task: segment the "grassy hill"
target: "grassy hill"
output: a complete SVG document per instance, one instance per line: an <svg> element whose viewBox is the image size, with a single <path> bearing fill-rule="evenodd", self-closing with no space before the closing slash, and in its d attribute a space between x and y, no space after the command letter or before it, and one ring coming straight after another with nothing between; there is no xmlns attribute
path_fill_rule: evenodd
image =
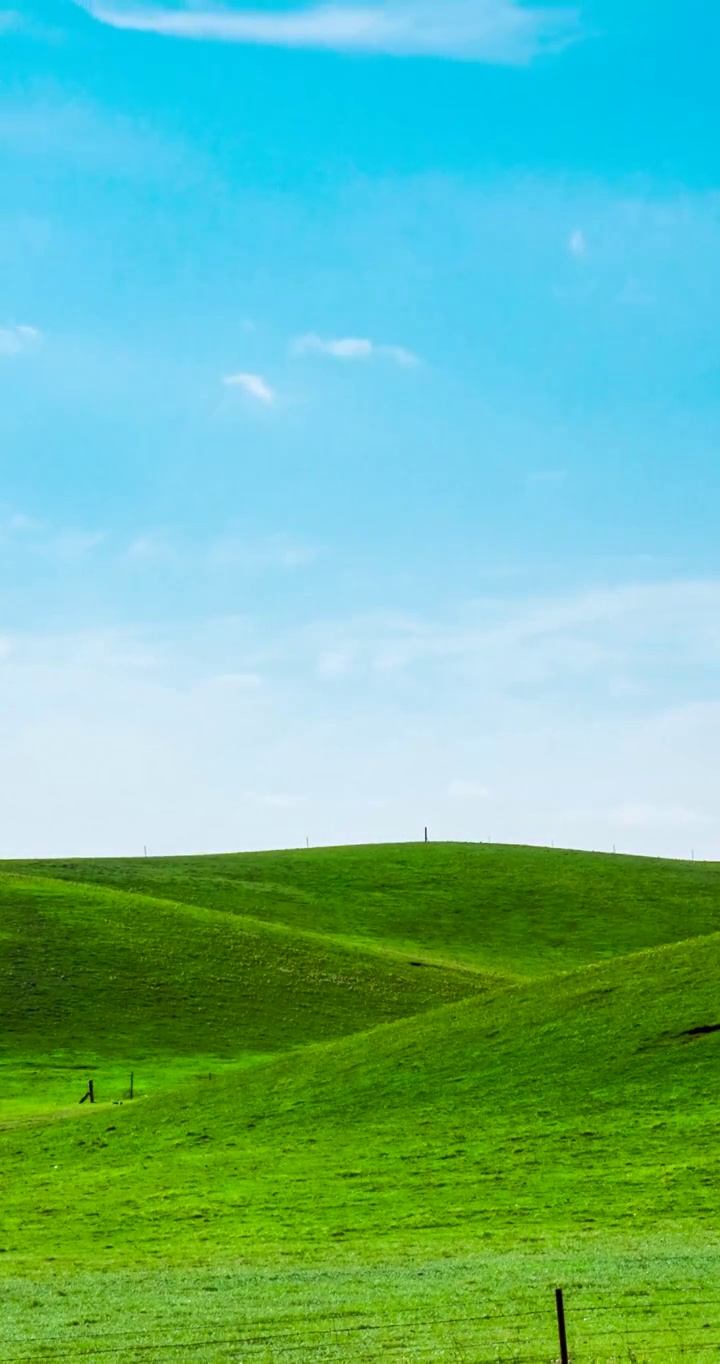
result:
<svg viewBox="0 0 720 1364"><path fill-rule="evenodd" d="M110 1240L124 1258L159 1250L171 1257L193 1255L200 1235L208 1250L276 1257L324 1254L330 1236L362 1256L365 1246L439 1247L471 1243L477 1236L516 1246L539 1237L559 1238L585 1227L652 1226L654 1231L688 1218L697 1236L714 1231L719 1170L717 1090L720 1085L720 934L697 942L660 949L478 1000L473 999L336 1042L320 1044L247 1073L221 1076L212 1087L187 1085L111 1115L86 1112L83 1122L33 1130L10 1138L11 1199L20 1209L10 1251L27 1256L51 1247L53 1256L85 1257ZM68 1248L62 1224L34 1212L33 1174L47 1190L41 1201L60 1210L72 1190L99 1210L94 1221L79 1225ZM60 1170L49 1184L42 1154L52 1149Z"/></svg>
<svg viewBox="0 0 720 1364"><path fill-rule="evenodd" d="M170 1085L183 1076L217 1072L227 1066L356 1032L497 986L501 983L465 969L427 967L375 945L362 950L319 935L154 897L36 877L4 874L0 880L0 1118L48 1103L75 1104L92 1074L100 1097L121 1098L135 1070L139 1094Z"/></svg>
<svg viewBox="0 0 720 1364"><path fill-rule="evenodd" d="M720 901L717 868L528 850L431 846L153 862L17 865L0 876L2 938L5 1062L16 1070L60 1048L68 1065L92 1053L103 1067L141 1054L158 1077L141 1103L75 1108L71 1117L8 1123L0 1134L1 1266L5 1281L4 1359L105 1357L223 1359L553 1360L552 1286L565 1283L578 1359L710 1360L720 1347L720 1184L717 1093L720 1083ZM210 1055L219 1060L214 1081L192 1080Z"/></svg>
<svg viewBox="0 0 720 1364"><path fill-rule="evenodd" d="M430 844L326 849L200 857L4 864L7 870L140 893L244 915L270 923L337 936L354 943L373 943L513 975L545 974L720 930L720 866L544 849L471 844Z"/></svg>

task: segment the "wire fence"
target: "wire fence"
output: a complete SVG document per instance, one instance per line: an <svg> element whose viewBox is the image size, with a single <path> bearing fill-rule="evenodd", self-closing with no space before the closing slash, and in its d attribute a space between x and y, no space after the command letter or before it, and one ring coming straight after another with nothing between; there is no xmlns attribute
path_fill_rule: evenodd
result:
<svg viewBox="0 0 720 1364"><path fill-rule="evenodd" d="M419 1312L416 1308L396 1309L380 1317L359 1310L316 1313L307 1311L259 1316L230 1326L227 1320L213 1329L176 1320L171 1312L152 1327L91 1333L82 1322L70 1322L45 1335L17 1333L2 1348L2 1362L71 1360L164 1361L275 1361L306 1359L338 1364L342 1361L405 1361L409 1364L640 1364L702 1363L720 1360L720 1298L668 1285L658 1296L616 1293L601 1301L588 1289L533 1294L533 1304L519 1302L517 1308L489 1302L483 1311L478 1302L458 1304L443 1315Z"/></svg>

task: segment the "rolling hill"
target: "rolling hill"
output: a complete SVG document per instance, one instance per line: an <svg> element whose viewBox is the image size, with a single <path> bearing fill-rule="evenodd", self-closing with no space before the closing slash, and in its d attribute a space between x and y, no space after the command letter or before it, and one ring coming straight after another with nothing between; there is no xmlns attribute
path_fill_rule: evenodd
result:
<svg viewBox="0 0 720 1364"><path fill-rule="evenodd" d="M63 1108L56 1088L38 1096L56 1112L7 1116L0 1138L7 1358L101 1357L100 1343L125 1358L261 1358L553 1359L551 1288L558 1279L568 1285L580 1358L647 1359L714 1358L720 1345L720 1213L717 1091L720 1080L720 901L717 869L531 850L432 847L133 863L13 865L0 875L3 939L4 1065L14 1072L94 1057L101 1070L141 1055L157 1076L142 1102ZM210 1055L219 1060L213 1080L195 1078ZM38 1327L31 1355L25 1342L29 1321ZM121 1305L137 1307L128 1325Z"/></svg>
<svg viewBox="0 0 720 1364"><path fill-rule="evenodd" d="M135 1070L140 1093L173 1083L181 1076L209 1072L358 1031L475 993L502 987L502 980L461 968L428 966L372 944L363 950L323 936L184 903L94 886L0 874L0 1035L0 1117L48 1103L75 1103L89 1076L95 1076L98 1094L120 1099Z"/></svg>
<svg viewBox="0 0 720 1364"><path fill-rule="evenodd" d="M8 871L147 894L343 938L354 943L372 943L513 975L541 975L720 930L720 867L709 864L620 857L570 851L473 844L434 844L341 848L217 856L3 864Z"/></svg>

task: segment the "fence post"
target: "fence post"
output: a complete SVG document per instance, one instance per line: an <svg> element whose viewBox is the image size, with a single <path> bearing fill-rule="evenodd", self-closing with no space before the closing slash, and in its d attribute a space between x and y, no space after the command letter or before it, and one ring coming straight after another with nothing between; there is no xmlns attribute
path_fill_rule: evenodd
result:
<svg viewBox="0 0 720 1364"><path fill-rule="evenodd" d="M555 1292L558 1329L559 1334L560 1354L561 1364L569 1364L569 1357L567 1343L563 1290L559 1288Z"/></svg>

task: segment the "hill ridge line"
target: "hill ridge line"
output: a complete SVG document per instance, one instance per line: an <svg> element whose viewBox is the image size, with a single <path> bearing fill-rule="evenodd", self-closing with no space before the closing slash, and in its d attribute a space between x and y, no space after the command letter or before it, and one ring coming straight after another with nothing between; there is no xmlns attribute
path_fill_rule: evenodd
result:
<svg viewBox="0 0 720 1364"><path fill-rule="evenodd" d="M507 983L512 987L533 978L478 967L449 958L439 958L422 947L405 952L399 947L389 946L369 938L358 938L295 927L286 923L269 920L192 901L182 901L163 896L155 896L144 891L64 878L0 871L0 875L8 880L31 886L35 884L63 888L72 887L87 899L105 895L121 899L131 898L166 907L192 916L236 924L268 935L328 944L350 951L355 951L412 964L412 960L422 958L420 964L431 969L443 969L467 976L485 978L492 982ZM546 980L552 977L537 977Z"/></svg>
<svg viewBox="0 0 720 1364"><path fill-rule="evenodd" d="M655 946L604 961L587 964L573 970L545 977L530 977L508 986L507 990L489 996L475 995L426 1009L408 1016L380 1023L347 1035L306 1044L294 1051L285 1051L267 1057L252 1072L283 1071L289 1065L328 1053L339 1056L372 1038L412 1033L446 1017L451 1018L476 1009L491 1008L500 995L506 999L508 995L541 993L551 983L568 982L605 971L612 966L675 954L694 944L702 945L720 939L720 930L712 934L699 935L674 943ZM182 1082L166 1092L149 1095L143 1102L143 1108L166 1104L170 1094L174 1097L196 1091L203 1092L203 1080L190 1079ZM239 1074L246 1076L250 1073L239 1066L230 1068L217 1076L216 1089L231 1088L237 1083ZM295 1107L303 1107L306 1100L277 1111L283 1113Z"/></svg>
<svg viewBox="0 0 720 1364"><path fill-rule="evenodd" d="M285 1052L268 1058L267 1066L274 1067L290 1060L331 1049L335 1051L351 1046L359 1040L385 1033L411 1029L415 1026L425 1025L440 1015L449 1015L490 1006L498 996L471 995L465 998L444 1004L401 1018L377 1024L370 1028L339 1037L308 1044L293 1054ZM720 939L720 930L714 933L694 936L674 943L658 945L599 962L589 963L570 971L558 972L551 976L528 977L517 982L501 993L505 997L517 993L539 993L551 983L562 982L566 984L570 981L604 971L610 967L634 963L644 959L676 954L692 945L702 945ZM236 1072L228 1071L218 1082L231 1079Z"/></svg>

